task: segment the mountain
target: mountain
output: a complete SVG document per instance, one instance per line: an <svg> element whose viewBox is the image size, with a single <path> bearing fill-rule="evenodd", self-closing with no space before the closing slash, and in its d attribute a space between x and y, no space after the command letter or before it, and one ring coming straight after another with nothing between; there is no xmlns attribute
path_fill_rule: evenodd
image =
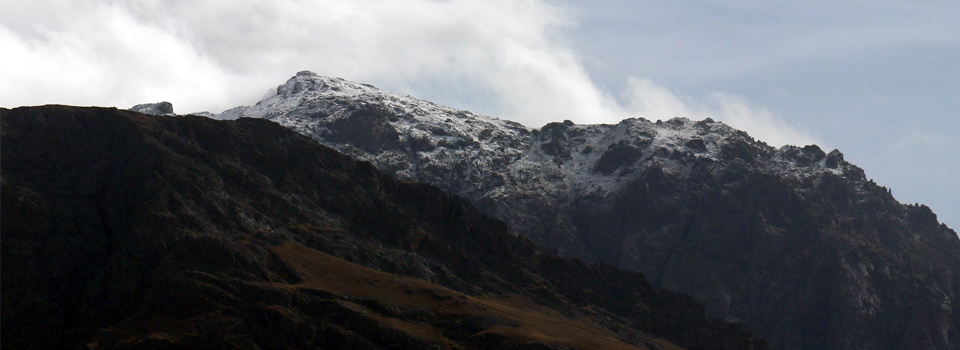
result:
<svg viewBox="0 0 960 350"><path fill-rule="evenodd" d="M708 318L705 309L691 297L651 286L639 273L557 256L508 231L507 225L481 214L467 201L427 184L397 180L276 123L259 119L219 121L197 116L154 116L116 109L47 106L0 109L2 167L0 194L3 243L0 247L2 349L318 349L766 349L765 342L750 337L739 325Z"/></svg>
<svg viewBox="0 0 960 350"><path fill-rule="evenodd" d="M744 324L779 349L960 349L960 247L956 233L938 221L928 206L899 204L887 189L868 179L862 169L845 161L840 151L825 152L816 146L773 148L743 132L713 120L693 121L682 118L654 122L631 118L614 125L577 125L566 120L533 130L519 124L444 107L363 84L301 71L258 104L226 110L220 118L245 116L273 120L353 157L374 163L380 170L404 180L427 182L473 201L481 212L508 223L514 231L559 254L642 272L657 286L689 294L702 301L711 315Z"/></svg>

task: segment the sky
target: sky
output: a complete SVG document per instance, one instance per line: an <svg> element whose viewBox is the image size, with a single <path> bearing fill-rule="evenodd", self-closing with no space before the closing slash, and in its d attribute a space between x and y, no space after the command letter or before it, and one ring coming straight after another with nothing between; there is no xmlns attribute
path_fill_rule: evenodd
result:
<svg viewBox="0 0 960 350"><path fill-rule="evenodd" d="M715 119L746 131L773 146L818 144L827 151L836 148L880 185L889 187L900 202L927 204L950 228L960 229L960 55L960 3L954 0L904 1L876 0L749 1L427 0L201 0L188 2L169 0L0 0L0 106L59 104L130 107L137 103L171 101L177 113L222 110L255 103L301 69L358 81L453 107L520 122L532 128L567 119L579 123L615 123L626 117Z"/></svg>

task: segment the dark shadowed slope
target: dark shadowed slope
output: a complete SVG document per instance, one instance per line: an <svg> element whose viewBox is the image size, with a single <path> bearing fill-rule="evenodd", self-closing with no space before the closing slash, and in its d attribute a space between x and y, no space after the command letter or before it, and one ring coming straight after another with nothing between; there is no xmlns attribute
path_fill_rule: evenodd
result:
<svg viewBox="0 0 960 350"><path fill-rule="evenodd" d="M8 349L81 348L227 348L250 349L504 348L667 349L765 349L734 324L708 319L702 306L689 297L652 287L640 274L558 257L507 231L506 225L480 214L470 203L427 184L400 182L380 173L373 165L351 159L273 122L253 118L227 122L198 117L158 117L113 109L49 106L0 110L2 137L2 347Z"/></svg>
<svg viewBox="0 0 960 350"><path fill-rule="evenodd" d="M901 204L884 188L871 181L860 168L845 161L840 151L825 152L816 146L774 148L724 124L710 120L696 121L680 118L655 122L631 118L614 125L577 125L571 122L552 123L534 131L516 123L456 110L336 78L301 72L277 89L277 94L253 106L229 110L221 116L252 116L277 121L342 152L374 163L379 169L403 179L429 182L473 201L482 212L507 222L513 231L562 254L642 272L656 285L695 296L716 317L738 321L769 340L775 349L843 350L864 349L960 349L960 239L925 206Z"/></svg>

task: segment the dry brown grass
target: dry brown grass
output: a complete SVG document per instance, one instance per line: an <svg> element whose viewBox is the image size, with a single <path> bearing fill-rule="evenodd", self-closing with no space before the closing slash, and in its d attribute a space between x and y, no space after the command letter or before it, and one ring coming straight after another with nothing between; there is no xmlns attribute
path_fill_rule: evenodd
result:
<svg viewBox="0 0 960 350"><path fill-rule="evenodd" d="M379 300L412 310L421 310L442 315L466 315L501 319L520 326L495 325L479 333L497 334L523 342L540 342L558 344L581 349L646 349L619 340L607 331L584 322L573 320L564 316L556 310L539 305L522 296L509 294L506 298L479 297L469 296L419 279L386 273L351 263L308 247L288 242L271 248L287 265L299 272L304 280L292 287L310 288L338 294ZM385 325L435 341L448 342L440 331L427 323L414 323L383 316L376 316Z"/></svg>

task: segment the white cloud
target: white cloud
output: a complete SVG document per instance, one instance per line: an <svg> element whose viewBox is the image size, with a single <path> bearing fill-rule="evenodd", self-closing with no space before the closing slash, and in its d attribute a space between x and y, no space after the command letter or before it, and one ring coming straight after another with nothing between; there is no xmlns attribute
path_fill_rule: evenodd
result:
<svg viewBox="0 0 960 350"><path fill-rule="evenodd" d="M15 106L57 103L85 105L112 105L128 107L136 103L165 99L198 103L202 101L224 101L229 93L224 87L231 83L232 78L208 58L200 54L187 43L159 28L137 22L121 9L106 5L88 9L78 9L81 20L68 21L51 18L51 26L40 26L18 31L6 26L0 27L0 46L4 47L3 69L0 73L0 94L4 99L3 103ZM10 10L5 8L5 15L10 15Z"/></svg>
<svg viewBox="0 0 960 350"><path fill-rule="evenodd" d="M946 136L942 133L915 122L908 126L904 126L902 131L905 132L896 141L891 143L887 148L886 152L891 155L916 154L929 154L948 153L957 148L952 144L960 144L960 140Z"/></svg>
<svg viewBox="0 0 960 350"><path fill-rule="evenodd" d="M627 102L625 107L629 114L636 114L651 119L666 119L674 117L686 117L699 120L709 118L723 122L735 128L746 131L755 138L775 146L790 144L796 145L823 144L818 139L790 124L766 109L750 104L744 97L721 92L713 92L701 99L680 95L647 79L630 78L624 96Z"/></svg>
<svg viewBox="0 0 960 350"><path fill-rule="evenodd" d="M751 105L744 97L718 92L710 93L709 100L717 106L715 119L720 120L738 129L747 131L755 138L776 146L791 144L801 146L818 144L822 147L827 147L817 138L799 128L789 124L783 119L764 108Z"/></svg>
<svg viewBox="0 0 960 350"><path fill-rule="evenodd" d="M178 112L215 111L254 102L267 90L303 69L364 82L442 102L469 101L460 107L519 121L534 128L563 118L582 123L614 123L625 117L643 115L653 120L684 116L697 119L711 117L745 129L758 138L774 144L810 142L811 138L793 129L770 112L748 104L744 98L718 93L701 98L684 97L648 80L630 78L624 104L596 86L563 34L577 22L570 11L538 0L373 1L369 0L263 1L83 0L72 2L49 0L3 6L0 44L5 50L0 78L0 95L9 106L51 103L128 107L137 103L169 100ZM436 86L466 86L453 97Z"/></svg>
<svg viewBox="0 0 960 350"><path fill-rule="evenodd" d="M627 102L626 108L634 113L649 119L667 119L675 117L682 117L697 118L694 112L687 107L692 103L688 97L686 102L683 98L667 88L656 84L648 79L639 79L632 76L628 81L627 88L623 95Z"/></svg>

